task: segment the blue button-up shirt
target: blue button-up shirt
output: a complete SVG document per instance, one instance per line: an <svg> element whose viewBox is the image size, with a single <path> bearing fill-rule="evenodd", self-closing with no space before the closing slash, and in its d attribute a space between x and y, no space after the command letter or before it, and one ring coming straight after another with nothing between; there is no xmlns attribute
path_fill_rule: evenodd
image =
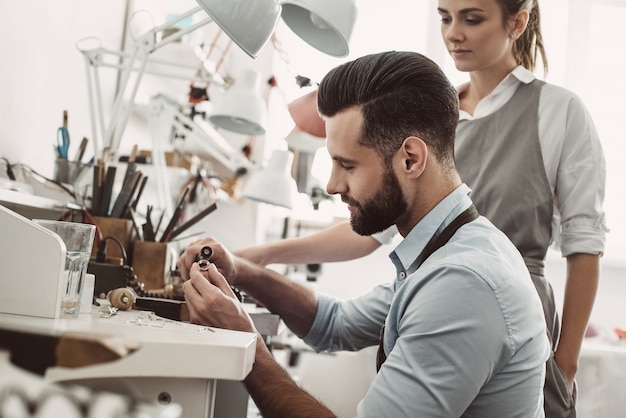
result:
<svg viewBox="0 0 626 418"><path fill-rule="evenodd" d="M508 238L483 217L461 227L445 246L434 252L416 272L410 272L409 268L430 240L439 233L471 204L468 186L462 185L443 200L420 221L390 255L397 272L395 282L375 287L369 294L344 302L320 294L318 310L313 326L304 340L317 351L356 350L378 344L381 327L385 323L384 348L387 358L357 410L358 417L543 417L543 389L545 364L550 352L541 304L521 255Z"/></svg>

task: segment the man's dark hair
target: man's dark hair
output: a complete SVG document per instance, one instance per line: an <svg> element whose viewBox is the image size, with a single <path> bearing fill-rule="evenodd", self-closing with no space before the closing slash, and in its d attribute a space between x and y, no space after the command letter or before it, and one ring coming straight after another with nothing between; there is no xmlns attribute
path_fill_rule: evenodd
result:
<svg viewBox="0 0 626 418"><path fill-rule="evenodd" d="M387 164L399 148L406 137L413 135L422 138L438 161L448 168L454 168L454 138L459 115L458 98L456 91L442 71L433 61L416 52L392 51L367 55L332 69L323 79L318 90L318 110L322 116L331 117L340 112L353 107L360 107L364 120L359 142L364 146L376 149Z"/></svg>

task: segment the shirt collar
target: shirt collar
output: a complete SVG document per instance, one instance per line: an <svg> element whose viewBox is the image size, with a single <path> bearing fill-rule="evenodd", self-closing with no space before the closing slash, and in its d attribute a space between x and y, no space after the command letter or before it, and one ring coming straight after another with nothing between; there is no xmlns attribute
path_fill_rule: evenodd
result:
<svg viewBox="0 0 626 418"><path fill-rule="evenodd" d="M536 79L536 77L531 71L520 65L514 69L507 77L511 77L512 76L516 78L520 81L525 84L527 84L531 82Z"/></svg>
<svg viewBox="0 0 626 418"><path fill-rule="evenodd" d="M480 100L474 112L473 116L460 109L459 116L460 120L472 119L482 117L494 111L508 101L514 93L519 83L527 84L531 82L536 78L534 74L523 66L519 65L512 71L496 86L492 92ZM469 82L461 85L456 89L460 93L469 86Z"/></svg>
<svg viewBox="0 0 626 418"><path fill-rule="evenodd" d="M435 234L439 233L461 213L471 205L471 200L469 197L471 190L466 184L462 184L439 203L416 225L394 250L390 256L393 262L396 257L402 265L404 270L408 269L430 240Z"/></svg>

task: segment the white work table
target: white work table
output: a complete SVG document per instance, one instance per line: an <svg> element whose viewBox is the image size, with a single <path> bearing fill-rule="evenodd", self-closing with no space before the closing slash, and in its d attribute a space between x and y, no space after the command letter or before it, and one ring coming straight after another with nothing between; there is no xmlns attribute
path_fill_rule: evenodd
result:
<svg viewBox="0 0 626 418"><path fill-rule="evenodd" d="M625 416L624 396L626 395L626 341L608 341L598 337L586 339L583 343L580 358L579 367L576 378L578 385L578 395L577 408L579 416L586 417L619 418Z"/></svg>
<svg viewBox="0 0 626 418"><path fill-rule="evenodd" d="M197 325L150 316L148 312L135 310L121 311L108 318L101 318L98 308L94 307L90 314L81 314L77 319L53 319L0 313L0 346L6 346L23 361L31 356L56 359L54 364L48 364L43 375L48 381L77 383L96 389L131 394L144 400L177 403L183 406L183 417L238 416L232 411L247 411L247 401L241 382L253 367L257 334L202 327ZM120 356L112 361L89 360L79 367L64 367L59 355L60 341L65 341L65 361L73 362L78 356L72 355L72 346L77 354L99 351L99 347L110 348ZM80 349L85 339L88 345L90 339L97 339L96 349ZM230 399L223 402L215 401L219 396ZM224 390L218 389L223 382ZM45 354L45 350L55 352ZM71 345L77 341L80 345Z"/></svg>

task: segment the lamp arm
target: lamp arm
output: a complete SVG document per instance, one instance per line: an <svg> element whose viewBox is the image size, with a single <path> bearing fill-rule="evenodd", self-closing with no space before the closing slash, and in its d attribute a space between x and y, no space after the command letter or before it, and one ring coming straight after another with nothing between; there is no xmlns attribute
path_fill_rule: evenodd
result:
<svg viewBox="0 0 626 418"><path fill-rule="evenodd" d="M182 112L176 102L162 95L157 95L151 98L150 107L150 117L151 127L156 125L155 120L160 119L166 121L172 128L167 138L162 135L162 129L159 130L159 134L153 133L153 155L159 202L164 207L167 214L171 214L173 210L170 195L170 184L166 167L163 146L166 140L170 140L174 137L176 132L184 132L188 135L192 134L201 137L199 143L208 154L235 175L243 168L248 169L252 168L252 163L243 156L238 154L236 150L223 138L221 134L208 125L206 128L201 126L194 120Z"/></svg>
<svg viewBox="0 0 626 418"><path fill-rule="evenodd" d="M102 149L102 145L100 139L102 134L98 131L98 122L100 127L104 127L103 113L100 106L102 102L99 93L94 98L94 91L97 78L91 74L97 70L91 64L88 55L85 54L86 75L88 92L88 101L92 132L94 157L97 157L100 153ZM98 121L96 119L98 116Z"/></svg>
<svg viewBox="0 0 626 418"><path fill-rule="evenodd" d="M143 50L142 46L136 44L134 48L128 65L124 72L124 75L116 98L114 104L110 122L104 135L105 147L108 144L110 150L113 155L119 147L122 134L126 126L134 105L135 98L137 93L141 78L148 60L148 54ZM137 73L125 111L120 115L123 103L124 93L127 88L131 74L134 68L135 62L140 51L142 52L140 64Z"/></svg>
<svg viewBox="0 0 626 418"><path fill-rule="evenodd" d="M207 17L199 22L178 31L166 37L162 37L160 41L156 42L156 34L172 27L180 21L203 10L199 6L179 15L163 24L152 29L144 35L151 34L153 39L152 48L148 53L151 53L172 42L178 41L184 36L206 25L212 21L212 19Z"/></svg>
<svg viewBox="0 0 626 418"><path fill-rule="evenodd" d="M197 6L159 26L152 28L136 39L132 52L129 56L100 48L84 50L79 50L84 54L88 66L94 67L93 76L88 69L88 89L90 109L90 113L92 120L92 132L94 136L94 152L96 156L105 148L109 147L112 157L120 145L121 138L129 119L141 79L146 70L147 65L150 54L168 44L178 40L187 34L211 22L211 18L206 18L169 36L162 38L157 42L157 34L172 27L180 21L201 11L201 7ZM96 69L100 66L112 67L124 71L123 79L117 92L109 122L105 130L102 101L99 85L99 79ZM129 59L122 65L108 64L104 63L103 57L107 52ZM130 76L132 72L136 73L126 108L122 113L125 92L129 86ZM102 145L96 134L98 123L100 124L102 132ZM98 116L98 122L95 117L96 112Z"/></svg>
<svg viewBox="0 0 626 418"><path fill-rule="evenodd" d="M208 154L235 175L241 169L251 169L252 163L242 155L239 155L237 151L221 136L217 130L213 129L210 125L202 126L196 121L190 118L182 112L177 111L173 123L177 129L199 136L201 139L200 144Z"/></svg>
<svg viewBox="0 0 626 418"><path fill-rule="evenodd" d="M161 94L151 97L150 108L150 118L155 120L157 119L168 120L168 124L178 131L199 136L202 140L200 143L206 152L213 158L217 160L234 173L243 168L248 169L252 168L254 164L238 151L214 128L208 122L200 124L199 121L190 117L182 111L176 101Z"/></svg>
<svg viewBox="0 0 626 418"><path fill-rule="evenodd" d="M193 119L181 111L180 108L174 100L169 100L165 95L156 95L151 100L151 108L150 117L156 119L168 120L168 122L177 132L183 132L187 135L197 135L200 139L199 143L210 156L220 163L232 173L235 174L241 169L251 169L254 164L241 154L215 129L209 123L201 124L197 120Z"/></svg>
<svg viewBox="0 0 626 418"><path fill-rule="evenodd" d="M159 70L152 69L147 65L143 73L177 79L201 82L205 82L210 81L211 83L224 88L227 84L224 80L211 73L203 66L201 66L201 75L196 75L180 74L173 71ZM93 57L102 57L109 55L125 59L130 58L130 54L103 48L97 48L92 50L84 51L86 58L87 64L96 67L101 67L110 68L118 70L125 70L128 66L105 61L101 58L94 59ZM192 71L197 71L198 67L167 61L167 60L151 58L148 64L157 64L164 66ZM134 67L133 71L139 70Z"/></svg>

